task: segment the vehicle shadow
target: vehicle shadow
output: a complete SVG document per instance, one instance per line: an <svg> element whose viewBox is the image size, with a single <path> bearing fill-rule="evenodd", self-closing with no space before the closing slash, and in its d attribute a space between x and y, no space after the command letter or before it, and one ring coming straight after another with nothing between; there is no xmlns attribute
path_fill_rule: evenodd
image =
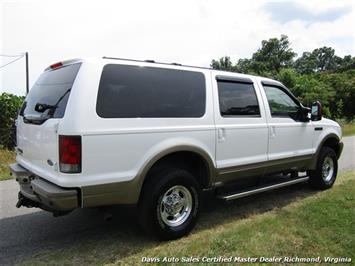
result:
<svg viewBox="0 0 355 266"><path fill-rule="evenodd" d="M0 220L0 265L12 265L35 255L55 250L68 258L72 263L89 264L100 258L101 264L111 263L124 258L167 243L158 241L151 236L146 235L138 226L135 209L121 206L107 208L112 215L112 219L108 221L104 220L105 212L94 209L81 209L62 217L53 218L51 214L41 211ZM265 213L276 208L281 208L300 199L311 196L316 192L304 184L300 184L232 201L227 203L216 199L209 195L205 196L199 221L192 234L196 234L209 228L243 220L253 215Z"/></svg>

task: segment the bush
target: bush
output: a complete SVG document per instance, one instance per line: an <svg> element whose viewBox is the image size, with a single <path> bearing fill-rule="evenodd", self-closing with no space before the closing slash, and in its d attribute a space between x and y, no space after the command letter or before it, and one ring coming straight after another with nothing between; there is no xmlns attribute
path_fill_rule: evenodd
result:
<svg viewBox="0 0 355 266"><path fill-rule="evenodd" d="M6 93L2 93L0 96L0 147L2 148L13 149L16 144L16 132L15 121L17 118L18 112L21 107L24 100L24 96L17 96L12 94Z"/></svg>

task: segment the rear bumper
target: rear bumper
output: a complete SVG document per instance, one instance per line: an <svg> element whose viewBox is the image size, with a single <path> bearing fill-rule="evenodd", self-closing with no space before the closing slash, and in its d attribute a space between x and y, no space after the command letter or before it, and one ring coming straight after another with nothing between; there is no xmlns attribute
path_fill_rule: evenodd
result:
<svg viewBox="0 0 355 266"><path fill-rule="evenodd" d="M79 196L80 194L78 189L72 188L69 189L60 187L41 178L35 175L20 165L16 163L10 165L10 170L12 174L16 179L19 184L20 188L19 199L18 207L22 205L35 207L39 207L45 210L50 211L64 211L62 212L70 211L80 206L79 202ZM28 204L21 204L21 200L26 202Z"/></svg>

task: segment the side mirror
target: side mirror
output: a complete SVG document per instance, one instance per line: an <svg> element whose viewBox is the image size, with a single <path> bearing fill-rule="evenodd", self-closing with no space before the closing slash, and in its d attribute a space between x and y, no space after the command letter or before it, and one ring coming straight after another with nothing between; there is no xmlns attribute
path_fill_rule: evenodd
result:
<svg viewBox="0 0 355 266"><path fill-rule="evenodd" d="M303 106L303 105L300 106L300 110L299 115L300 113L299 120L302 122L309 122L310 120L310 116L311 108Z"/></svg>
<svg viewBox="0 0 355 266"><path fill-rule="evenodd" d="M313 121L317 121L321 120L323 115L322 106L320 102L319 101L315 101L317 102L312 103L311 110L311 120Z"/></svg>

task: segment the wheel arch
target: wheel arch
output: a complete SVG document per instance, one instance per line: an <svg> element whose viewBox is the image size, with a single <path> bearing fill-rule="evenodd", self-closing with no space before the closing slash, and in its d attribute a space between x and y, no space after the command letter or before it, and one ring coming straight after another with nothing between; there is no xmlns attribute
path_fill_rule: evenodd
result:
<svg viewBox="0 0 355 266"><path fill-rule="evenodd" d="M139 195L141 195L143 189L146 182L151 178L154 171L158 171L159 167L168 166L175 166L185 168L193 173L196 178L198 183L200 184L201 188L206 188L210 187L213 181L216 174L215 166L211 157L207 152L200 148L195 146L185 145L179 145L167 149L157 154L152 158L143 166L138 175L139 179Z"/></svg>
<svg viewBox="0 0 355 266"><path fill-rule="evenodd" d="M325 146L332 148L336 153L338 160L340 156L342 151L342 149L343 147L341 142L339 136L334 133L329 133L331 134L326 135L319 144L315 154L312 160L310 169L315 169L320 152L321 148Z"/></svg>

